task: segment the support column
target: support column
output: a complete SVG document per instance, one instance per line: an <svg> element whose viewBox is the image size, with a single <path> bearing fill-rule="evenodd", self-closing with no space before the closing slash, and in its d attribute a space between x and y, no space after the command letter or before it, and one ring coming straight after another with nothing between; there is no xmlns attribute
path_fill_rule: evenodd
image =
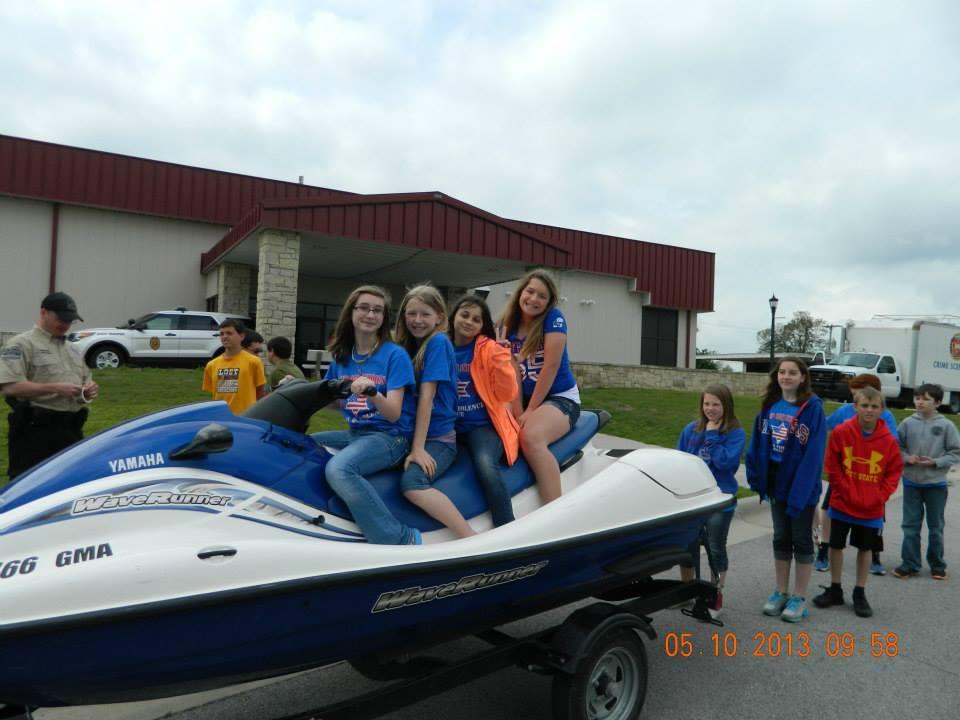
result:
<svg viewBox="0 0 960 720"><path fill-rule="evenodd" d="M224 262L217 267L217 311L223 313L247 315L249 311L249 301L253 284L253 278L254 268L244 264Z"/></svg>
<svg viewBox="0 0 960 720"><path fill-rule="evenodd" d="M284 336L295 344L300 248L300 235L272 230L266 230L261 233L258 240L259 254L257 282L256 321L257 331L267 340L275 336Z"/></svg>

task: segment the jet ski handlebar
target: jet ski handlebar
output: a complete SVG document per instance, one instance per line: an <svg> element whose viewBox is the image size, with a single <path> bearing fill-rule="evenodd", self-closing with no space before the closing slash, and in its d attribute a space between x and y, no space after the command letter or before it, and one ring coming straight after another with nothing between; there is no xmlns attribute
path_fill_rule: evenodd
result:
<svg viewBox="0 0 960 720"><path fill-rule="evenodd" d="M298 432L305 432L313 414L333 402L350 396L352 380L347 378L310 382L299 380L292 380L285 383L242 413L243 417L261 420ZM369 396L375 395L378 391L371 385L363 394Z"/></svg>

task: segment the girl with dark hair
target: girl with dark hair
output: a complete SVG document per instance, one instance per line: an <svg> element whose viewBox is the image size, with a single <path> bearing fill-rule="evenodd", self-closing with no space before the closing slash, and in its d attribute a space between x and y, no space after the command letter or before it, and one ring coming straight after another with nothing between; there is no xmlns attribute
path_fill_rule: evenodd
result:
<svg viewBox="0 0 960 720"><path fill-rule="evenodd" d="M736 477L745 443L745 433L734 411L734 400L728 387L721 384L710 384L701 393L698 419L688 424L684 429L677 443L677 449L700 457L708 466L721 490L736 497L739 485ZM698 553L701 544L705 547L713 581L718 587L717 596L710 609L715 617L722 607L722 594L728 569L727 540L736 504L710 515L701 531L699 542L694 543L691 551ZM681 577L685 580L693 580L693 565L681 565Z"/></svg>
<svg viewBox="0 0 960 720"><path fill-rule="evenodd" d="M377 286L365 285L354 290L345 302L329 346L333 359L325 379L352 379L351 396L339 404L349 430L320 432L313 435L314 441L340 450L326 464L326 479L332 490L346 503L354 519L371 544L420 544L420 530L402 525L392 514L365 476L398 464L409 451L416 407L412 395L415 379L409 356L401 347L389 341L389 300L386 292ZM371 397L365 394L371 387L376 391Z"/></svg>
<svg viewBox="0 0 960 720"><path fill-rule="evenodd" d="M809 373L803 359L786 357L779 360L769 374L769 381L763 396L762 407L756 418L746 458L747 479L750 487L760 494L761 500L769 498L774 529L773 542L776 588L763 607L763 613L790 622L798 622L808 615L805 598L814 560L813 519L822 488L821 477L826 441L826 424L821 400L811 392ZM788 590L791 560L795 561L795 593L791 596Z"/></svg>
<svg viewBox="0 0 960 720"><path fill-rule="evenodd" d="M567 323L557 305L559 299L556 285L550 275L541 269L535 269L521 278L501 318L500 322L520 367L522 397L514 401L513 410L520 427L520 443L524 456L534 473L543 502L547 503L561 496L561 475L558 462L549 449L549 445L567 433L575 426L580 413L580 397L575 378L571 370L566 345Z"/></svg>
<svg viewBox="0 0 960 720"><path fill-rule="evenodd" d="M471 455L477 477L485 493L494 527L514 520L512 502L502 477L501 460L504 456L508 465L513 465L519 453L519 427L508 406L518 395L517 371L512 362L509 342L502 336L498 341L489 308L480 296L468 295L459 299L453 308L450 336L455 348L458 379L456 430L459 442L467 447Z"/></svg>

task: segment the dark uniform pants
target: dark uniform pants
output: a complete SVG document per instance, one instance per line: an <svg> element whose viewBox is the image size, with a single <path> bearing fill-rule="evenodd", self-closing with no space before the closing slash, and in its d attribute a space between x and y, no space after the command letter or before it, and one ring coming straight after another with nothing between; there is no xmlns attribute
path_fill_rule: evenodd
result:
<svg viewBox="0 0 960 720"><path fill-rule="evenodd" d="M88 414L85 408L75 413L50 411L45 409L32 407L25 403L16 403L12 412L8 415L9 429L8 449L9 463L9 479L14 479L34 466L83 438L82 430Z"/></svg>

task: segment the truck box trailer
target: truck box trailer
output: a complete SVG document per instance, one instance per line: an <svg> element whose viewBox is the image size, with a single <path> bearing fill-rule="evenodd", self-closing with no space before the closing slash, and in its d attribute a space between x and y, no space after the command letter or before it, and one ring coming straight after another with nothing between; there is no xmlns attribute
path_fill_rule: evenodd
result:
<svg viewBox="0 0 960 720"><path fill-rule="evenodd" d="M822 397L843 400L851 398L846 382L856 374L869 373L878 376L885 396L891 404L911 405L914 388L923 383L936 383L944 388L943 404L955 413L960 413L960 324L923 319L882 319L848 323L841 339L842 351L827 364L810 366L810 376L814 391Z"/></svg>

